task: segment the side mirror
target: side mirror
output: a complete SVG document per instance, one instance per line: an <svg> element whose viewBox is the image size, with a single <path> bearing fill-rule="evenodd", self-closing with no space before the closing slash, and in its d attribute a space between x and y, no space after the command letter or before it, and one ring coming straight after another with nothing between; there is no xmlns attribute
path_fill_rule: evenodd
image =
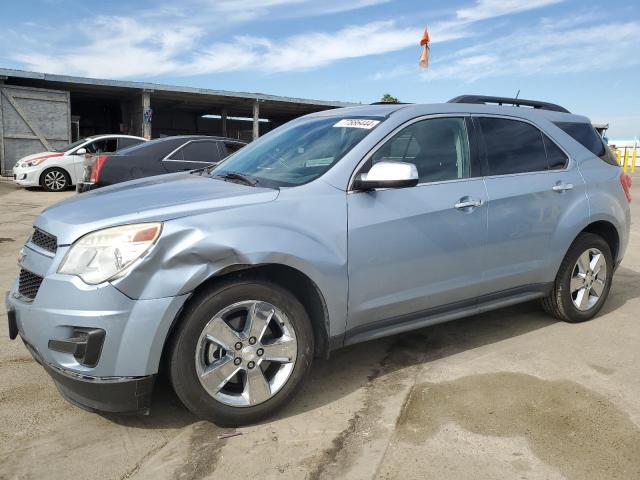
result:
<svg viewBox="0 0 640 480"><path fill-rule="evenodd" d="M77 155L85 155L87 152L86 148L80 148L74 153Z"/></svg>
<svg viewBox="0 0 640 480"><path fill-rule="evenodd" d="M373 165L369 172L358 176L353 185L355 190L371 190L381 188L400 188L411 187L417 185L419 181L418 171L414 164L405 162L387 161L382 161Z"/></svg>

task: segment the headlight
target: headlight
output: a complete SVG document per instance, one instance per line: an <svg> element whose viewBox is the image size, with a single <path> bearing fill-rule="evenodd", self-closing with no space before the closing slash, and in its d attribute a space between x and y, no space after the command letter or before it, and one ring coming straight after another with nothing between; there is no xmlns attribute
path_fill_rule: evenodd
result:
<svg viewBox="0 0 640 480"><path fill-rule="evenodd" d="M156 241L160 234L162 227L162 223L143 223L141 224L126 225L104 229L86 235L75 242L67 253L59 268L58 273L77 275L87 284L97 284L119 276L138 259L144 256Z"/></svg>
<svg viewBox="0 0 640 480"><path fill-rule="evenodd" d="M22 162L22 167L30 167L38 165L45 161L49 159L51 157L40 157L42 158L38 158Z"/></svg>

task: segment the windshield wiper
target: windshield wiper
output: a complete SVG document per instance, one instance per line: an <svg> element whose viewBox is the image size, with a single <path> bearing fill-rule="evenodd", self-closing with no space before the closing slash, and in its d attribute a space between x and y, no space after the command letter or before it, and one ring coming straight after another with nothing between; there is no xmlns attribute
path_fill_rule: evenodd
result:
<svg viewBox="0 0 640 480"><path fill-rule="evenodd" d="M254 186L258 185L259 181L254 177L250 175L238 172L232 172L226 172L220 175L215 175L214 178L220 178L224 180L236 181L240 181L240 182L250 186Z"/></svg>

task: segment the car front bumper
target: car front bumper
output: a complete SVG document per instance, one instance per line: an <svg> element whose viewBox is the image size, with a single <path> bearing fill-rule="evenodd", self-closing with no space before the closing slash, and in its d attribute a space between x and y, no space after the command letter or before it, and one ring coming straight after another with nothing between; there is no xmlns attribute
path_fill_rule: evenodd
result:
<svg viewBox="0 0 640 480"><path fill-rule="evenodd" d="M10 336L20 336L36 361L41 364L52 377L63 396L73 403L88 409L112 412L145 412L148 408L154 380L168 333L188 295L144 300L131 299L108 282L94 287L86 285L77 277L55 273L60 257L64 256L67 248L61 246L53 258L29 248L30 243L23 248L27 252L20 267L42 277L42 282L33 299L26 298L19 293L19 279L6 297Z"/></svg>
<svg viewBox="0 0 640 480"><path fill-rule="evenodd" d="M44 362L35 348L27 342L23 340L33 357L45 370L51 377L61 395L69 402L83 409L94 412L123 413L148 414L150 407L154 383L156 375L151 375L131 378L123 377L106 378L81 375Z"/></svg>
<svg viewBox="0 0 640 480"><path fill-rule="evenodd" d="M19 185L23 187L34 187L40 185L40 177L41 169L36 167L26 167L28 168L14 166L13 170L12 170L14 182Z"/></svg>

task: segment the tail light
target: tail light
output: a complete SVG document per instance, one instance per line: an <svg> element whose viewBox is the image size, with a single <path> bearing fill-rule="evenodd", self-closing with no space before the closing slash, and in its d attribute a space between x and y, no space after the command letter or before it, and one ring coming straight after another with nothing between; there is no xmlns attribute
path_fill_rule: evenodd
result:
<svg viewBox="0 0 640 480"><path fill-rule="evenodd" d="M90 182L95 183L99 182L100 173L105 161L108 159L108 155L100 155L96 157L95 161L91 170Z"/></svg>
<svg viewBox="0 0 640 480"><path fill-rule="evenodd" d="M631 177L627 174L625 173L621 173L620 178L620 182L624 191L626 197L628 202L631 203L631 189L632 181Z"/></svg>

